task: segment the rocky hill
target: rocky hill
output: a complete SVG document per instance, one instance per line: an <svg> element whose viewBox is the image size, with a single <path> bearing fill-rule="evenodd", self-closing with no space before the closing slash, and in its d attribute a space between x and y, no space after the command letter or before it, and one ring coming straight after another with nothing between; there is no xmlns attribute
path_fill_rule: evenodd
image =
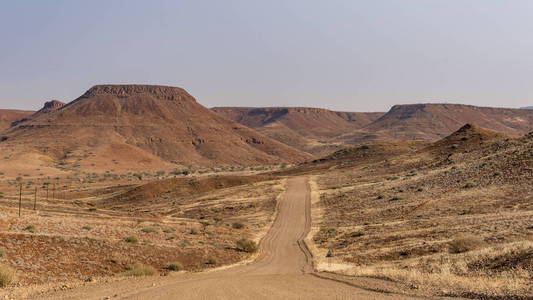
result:
<svg viewBox="0 0 533 300"><path fill-rule="evenodd" d="M119 169L138 168L155 168L171 164L187 166L204 166L264 164L303 161L311 156L267 137L255 131L227 119L198 104L194 98L181 88L162 86L138 85L99 85L93 87L77 99L65 105L59 102L50 102L44 108L27 120L4 132L0 146L0 152L17 149L17 153L30 152L38 156L39 160L56 162L76 157L74 164L96 169L109 168Z"/></svg>
<svg viewBox="0 0 533 300"><path fill-rule="evenodd" d="M529 110L501 108L481 107L457 104L414 104L410 105L394 105L389 112L373 122L348 134L338 137L335 141L353 144L362 143L377 140L412 140L416 139L431 140L437 140L449 135L467 123L475 123L485 128L497 131L513 136L519 136L527 133L533 129L533 111Z"/></svg>
<svg viewBox="0 0 533 300"><path fill-rule="evenodd" d="M365 126L381 116L383 113L336 112L325 109L300 107L259 107L255 108L247 107L218 107L211 109L229 119L254 129L270 137L286 144L307 152L319 155L326 153L331 149L335 149L336 145L325 142L327 140Z"/></svg>
<svg viewBox="0 0 533 300"><path fill-rule="evenodd" d="M33 111L15 110L4 109L0 109L0 131L7 129L15 122L22 119L26 118L30 116L34 113Z"/></svg>

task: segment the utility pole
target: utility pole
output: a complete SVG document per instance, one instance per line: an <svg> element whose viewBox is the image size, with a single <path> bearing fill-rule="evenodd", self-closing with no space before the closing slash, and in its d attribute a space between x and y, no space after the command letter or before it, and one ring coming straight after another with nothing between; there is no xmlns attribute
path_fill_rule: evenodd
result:
<svg viewBox="0 0 533 300"><path fill-rule="evenodd" d="M19 187L19 217L21 217L21 203L22 187L22 182Z"/></svg>
<svg viewBox="0 0 533 300"><path fill-rule="evenodd" d="M34 208L33 206L34 211L36 210L37 194L37 186L35 187L34 202Z"/></svg>

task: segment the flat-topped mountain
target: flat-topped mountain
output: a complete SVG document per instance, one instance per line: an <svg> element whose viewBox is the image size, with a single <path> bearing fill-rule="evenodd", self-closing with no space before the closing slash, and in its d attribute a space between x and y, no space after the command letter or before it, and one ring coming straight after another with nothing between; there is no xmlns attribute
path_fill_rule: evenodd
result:
<svg viewBox="0 0 533 300"><path fill-rule="evenodd" d="M315 154L320 154L328 146L323 141L352 131L370 123L385 113L370 113L338 112L317 108L295 107L216 107L212 110L234 121L254 129L272 138L299 149L305 151Z"/></svg>
<svg viewBox="0 0 533 300"><path fill-rule="evenodd" d="M311 157L310 156L223 117L197 103L195 99L183 89L174 87L146 85L97 85L90 89L77 99L65 105L57 102L51 102L42 110L27 120L4 132L4 142L0 143L0 148L20 148L47 156L55 160L74 155L91 155L81 162L91 165L95 168L109 167L111 161L115 162L113 166L118 169L117 165L134 164L136 168L165 165L171 162L186 166L199 166L265 164L302 161Z"/></svg>
<svg viewBox="0 0 533 300"><path fill-rule="evenodd" d="M514 136L524 135L533 129L533 110L481 107L457 104L414 104L410 105L394 105L389 112L373 122L348 134L339 137L335 140L355 144L376 140L411 140L415 139L436 140L447 136L467 123L474 123L482 127Z"/></svg>

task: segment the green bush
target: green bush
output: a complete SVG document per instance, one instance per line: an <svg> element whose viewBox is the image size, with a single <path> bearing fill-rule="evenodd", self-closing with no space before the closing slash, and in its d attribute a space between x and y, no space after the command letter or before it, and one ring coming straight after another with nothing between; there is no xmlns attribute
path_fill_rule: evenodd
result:
<svg viewBox="0 0 533 300"><path fill-rule="evenodd" d="M84 230L88 230L86 231L92 230L92 227L90 226L83 226L82 229Z"/></svg>
<svg viewBox="0 0 533 300"><path fill-rule="evenodd" d="M4 258L7 257L7 253L5 248L1 247L0 248L0 258Z"/></svg>
<svg viewBox="0 0 533 300"><path fill-rule="evenodd" d="M255 241L242 238L244 239L241 239L236 242L237 246L237 250L238 249L244 252L251 253L257 251L257 244Z"/></svg>

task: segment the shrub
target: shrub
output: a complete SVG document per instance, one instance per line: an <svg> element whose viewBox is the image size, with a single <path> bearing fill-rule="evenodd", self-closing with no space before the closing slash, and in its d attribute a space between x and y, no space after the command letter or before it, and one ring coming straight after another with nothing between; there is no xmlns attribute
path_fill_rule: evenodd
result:
<svg viewBox="0 0 533 300"><path fill-rule="evenodd" d="M462 253L470 251L479 248L484 245L484 241L480 237L469 234L464 235L458 235L451 241L449 245L449 249L450 253Z"/></svg>
<svg viewBox="0 0 533 300"><path fill-rule="evenodd" d="M162 231L165 233L172 233L176 231L176 229L174 228L167 228Z"/></svg>
<svg viewBox="0 0 533 300"><path fill-rule="evenodd" d="M232 224L232 227L235 229L243 229L245 227L243 223L237 222L236 222Z"/></svg>
<svg viewBox="0 0 533 300"><path fill-rule="evenodd" d="M327 228L326 232L329 234L332 233L334 233L338 230L336 228L330 227L332 228Z"/></svg>
<svg viewBox="0 0 533 300"><path fill-rule="evenodd" d="M173 271L180 271L184 269L182 265L180 263L174 262L175 263L170 263L167 267L168 270Z"/></svg>
<svg viewBox="0 0 533 300"><path fill-rule="evenodd" d="M5 258L7 255L6 249L2 247L0 247L0 258Z"/></svg>
<svg viewBox="0 0 533 300"><path fill-rule="evenodd" d="M34 225L29 225L24 229L27 231L31 233L35 233L36 229Z"/></svg>
<svg viewBox="0 0 533 300"><path fill-rule="evenodd" d="M82 229L85 230L89 230L87 231L92 230L92 227L90 226L83 226Z"/></svg>
<svg viewBox="0 0 533 300"><path fill-rule="evenodd" d="M92 207L88 209L89 211L93 212L97 210L97 208L93 207Z"/></svg>
<svg viewBox="0 0 533 300"><path fill-rule="evenodd" d="M155 227L146 227L141 229L141 232L148 233L159 233L159 229Z"/></svg>
<svg viewBox="0 0 533 300"><path fill-rule="evenodd" d="M127 276L153 276L158 275L157 271L154 267L138 263L128 267L129 271L125 272L124 275Z"/></svg>
<svg viewBox="0 0 533 300"><path fill-rule="evenodd" d="M0 288L6 287L16 282L17 280L15 272L12 268L8 267L9 266L0 265Z"/></svg>
<svg viewBox="0 0 533 300"><path fill-rule="evenodd" d="M134 243L134 244L138 243L138 239L134 236L129 236L124 238L123 237L123 241L129 243Z"/></svg>
<svg viewBox="0 0 533 300"><path fill-rule="evenodd" d="M212 257L210 257L207 262L207 264L212 265L218 264L217 263L217 262L216 258Z"/></svg>
<svg viewBox="0 0 533 300"><path fill-rule="evenodd" d="M476 184L472 182L468 182L464 187L465 188L471 188L476 187Z"/></svg>
<svg viewBox="0 0 533 300"><path fill-rule="evenodd" d="M242 238L244 239L241 239L236 242L237 246L238 249L244 252L251 253L255 252L257 249L257 245L255 241Z"/></svg>
<svg viewBox="0 0 533 300"><path fill-rule="evenodd" d="M198 234L198 232L195 228L191 228L190 230L190 234L194 235Z"/></svg>

